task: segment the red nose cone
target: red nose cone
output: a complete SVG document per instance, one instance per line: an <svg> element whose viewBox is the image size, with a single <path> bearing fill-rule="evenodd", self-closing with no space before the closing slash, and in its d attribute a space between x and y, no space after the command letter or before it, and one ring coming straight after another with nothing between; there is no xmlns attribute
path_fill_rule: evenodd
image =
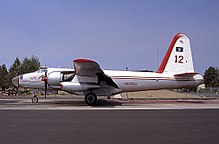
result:
<svg viewBox="0 0 219 144"><path fill-rule="evenodd" d="M43 76L41 80L43 81L46 81L46 78L44 77Z"/></svg>
<svg viewBox="0 0 219 144"><path fill-rule="evenodd" d="M61 83L60 86L61 90L63 87L63 85Z"/></svg>

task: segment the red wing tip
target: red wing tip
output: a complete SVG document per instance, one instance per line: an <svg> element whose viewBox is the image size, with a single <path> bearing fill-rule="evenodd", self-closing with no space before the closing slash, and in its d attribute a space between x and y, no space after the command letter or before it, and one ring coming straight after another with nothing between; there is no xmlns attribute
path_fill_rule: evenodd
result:
<svg viewBox="0 0 219 144"><path fill-rule="evenodd" d="M77 59L72 62L94 62L92 60L84 59Z"/></svg>

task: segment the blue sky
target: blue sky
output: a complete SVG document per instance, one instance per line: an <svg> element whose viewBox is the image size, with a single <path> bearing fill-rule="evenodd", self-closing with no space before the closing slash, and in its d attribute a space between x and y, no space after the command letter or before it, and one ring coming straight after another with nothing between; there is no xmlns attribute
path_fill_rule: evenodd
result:
<svg viewBox="0 0 219 144"><path fill-rule="evenodd" d="M187 34L190 38L192 46L193 58L196 71L203 74L206 69L210 66L219 66L218 58L219 52L219 1L215 0L184 0L182 1L172 0L85 0L0 0L0 49L1 53L0 60L0 64L4 64L8 67L12 64L16 56L22 60L25 57L37 56L40 60L41 64L53 67L72 67L72 60L79 58L87 58L97 61L103 69L118 69L123 70L126 66L130 69L148 69L156 71L158 66L161 62L166 51L174 35L179 32Z"/></svg>

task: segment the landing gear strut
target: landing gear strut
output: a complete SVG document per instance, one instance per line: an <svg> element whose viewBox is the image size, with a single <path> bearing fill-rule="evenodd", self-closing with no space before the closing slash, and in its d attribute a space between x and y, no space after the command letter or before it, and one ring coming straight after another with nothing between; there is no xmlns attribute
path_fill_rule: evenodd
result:
<svg viewBox="0 0 219 144"><path fill-rule="evenodd" d="M88 105L93 106L96 104L97 100L97 96L93 93L89 93L85 95L85 101Z"/></svg>

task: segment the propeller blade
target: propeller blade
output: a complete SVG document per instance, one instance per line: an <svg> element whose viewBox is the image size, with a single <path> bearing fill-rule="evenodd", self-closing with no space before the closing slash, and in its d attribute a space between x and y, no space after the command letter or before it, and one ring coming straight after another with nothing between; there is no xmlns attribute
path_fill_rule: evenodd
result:
<svg viewBox="0 0 219 144"><path fill-rule="evenodd" d="M47 79L47 70L45 73L45 87L44 92L45 98L46 100L47 92L47 82L48 84Z"/></svg>

